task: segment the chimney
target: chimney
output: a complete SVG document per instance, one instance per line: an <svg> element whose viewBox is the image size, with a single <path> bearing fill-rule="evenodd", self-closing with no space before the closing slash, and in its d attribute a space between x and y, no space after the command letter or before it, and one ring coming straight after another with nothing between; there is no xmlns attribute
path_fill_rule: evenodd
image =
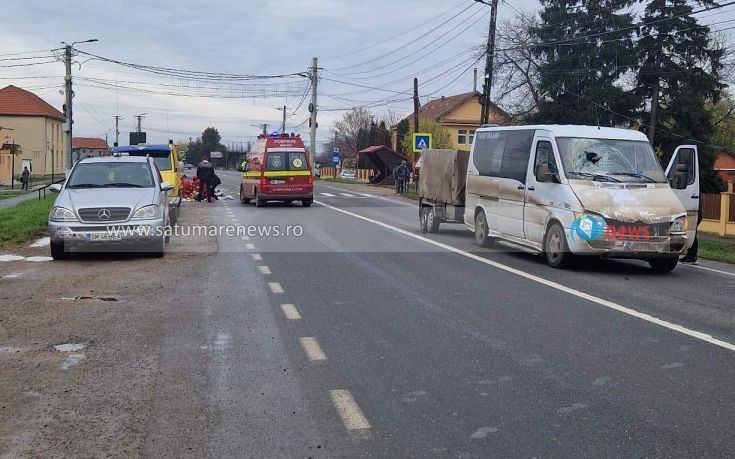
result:
<svg viewBox="0 0 735 459"><path fill-rule="evenodd" d="M478 69L476 68L474 68L474 72L473 87L473 92L476 93L477 91L477 87Z"/></svg>

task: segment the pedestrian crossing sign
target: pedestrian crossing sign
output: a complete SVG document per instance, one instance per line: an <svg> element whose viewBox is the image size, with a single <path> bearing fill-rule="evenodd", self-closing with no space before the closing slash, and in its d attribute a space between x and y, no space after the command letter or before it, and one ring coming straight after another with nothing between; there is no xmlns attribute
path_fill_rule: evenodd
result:
<svg viewBox="0 0 735 459"><path fill-rule="evenodd" d="M413 150L415 153L419 153L426 149L432 149L432 133L413 133Z"/></svg>

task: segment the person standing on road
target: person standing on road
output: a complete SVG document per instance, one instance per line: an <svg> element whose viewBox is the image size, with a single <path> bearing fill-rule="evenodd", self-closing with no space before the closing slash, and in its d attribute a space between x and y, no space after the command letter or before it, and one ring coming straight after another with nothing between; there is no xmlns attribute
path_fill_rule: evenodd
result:
<svg viewBox="0 0 735 459"><path fill-rule="evenodd" d="M214 174L214 167L208 160L206 156L197 166L197 176L199 180L199 185L197 201L201 202L203 198L203 193L205 189L207 192L207 198L208 202L212 203L212 194L211 185Z"/></svg>
<svg viewBox="0 0 735 459"><path fill-rule="evenodd" d="M697 265L699 264L698 259L698 239L697 232L695 229L695 236L694 241L692 245L689 249L684 257L679 261L682 263ZM701 199L699 203L697 226L698 227L702 220L703 216L701 204Z"/></svg>
<svg viewBox="0 0 735 459"><path fill-rule="evenodd" d="M394 176L396 184L396 194L403 193L405 188L405 183L410 173L408 168L407 163L404 159L399 166L394 170Z"/></svg>
<svg viewBox="0 0 735 459"><path fill-rule="evenodd" d="M21 177L22 190L28 190L30 178L30 172L27 166L25 166L22 172Z"/></svg>

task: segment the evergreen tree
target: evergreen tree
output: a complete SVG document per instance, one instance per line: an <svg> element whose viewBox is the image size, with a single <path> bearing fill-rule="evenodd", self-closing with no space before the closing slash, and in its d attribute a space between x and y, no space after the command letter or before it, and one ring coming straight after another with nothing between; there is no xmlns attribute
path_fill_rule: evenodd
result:
<svg viewBox="0 0 735 459"><path fill-rule="evenodd" d="M396 144L392 148L397 151L401 151L402 145L410 131L410 125L408 119L402 119L397 126L397 139Z"/></svg>
<svg viewBox="0 0 735 459"><path fill-rule="evenodd" d="M545 9L541 12L541 24L530 31L544 45L534 49L535 53L543 62L539 69L540 93L547 95L540 103L538 113L530 117L534 122L615 126L628 126L634 118L638 104L635 95L623 89L618 85L621 75L633 68L636 62L632 37L634 32L632 13L626 10L638 0L540 0Z"/></svg>
<svg viewBox="0 0 735 459"><path fill-rule="evenodd" d="M636 91L640 98L646 101L642 121L648 125L646 129L651 137L650 107L657 102L658 113L653 142L664 160L668 160L676 146L683 143L709 143L715 131L707 103L717 103L724 87L720 80L724 51L714 44L708 27L699 25L697 19L691 15L694 7L686 0L651 0L646 7L636 51L640 64ZM708 6L715 4L710 0L697 0L698 4ZM651 100L657 87L659 94L657 101Z"/></svg>

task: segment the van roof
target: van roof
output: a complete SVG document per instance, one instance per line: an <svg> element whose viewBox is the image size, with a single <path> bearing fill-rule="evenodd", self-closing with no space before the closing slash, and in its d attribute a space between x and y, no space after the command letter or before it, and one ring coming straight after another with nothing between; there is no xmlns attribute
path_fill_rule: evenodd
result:
<svg viewBox="0 0 735 459"><path fill-rule="evenodd" d="M166 144L147 144L145 145L141 145L121 146L113 148L113 152L120 153L130 153L142 151L171 151L170 145Z"/></svg>
<svg viewBox="0 0 735 459"><path fill-rule="evenodd" d="M523 130L539 130L546 131L556 137L574 137L643 141L648 141L648 138L642 132L631 129L603 127L580 125L521 125L517 126L495 127L486 127L478 129L479 132L488 131Z"/></svg>

